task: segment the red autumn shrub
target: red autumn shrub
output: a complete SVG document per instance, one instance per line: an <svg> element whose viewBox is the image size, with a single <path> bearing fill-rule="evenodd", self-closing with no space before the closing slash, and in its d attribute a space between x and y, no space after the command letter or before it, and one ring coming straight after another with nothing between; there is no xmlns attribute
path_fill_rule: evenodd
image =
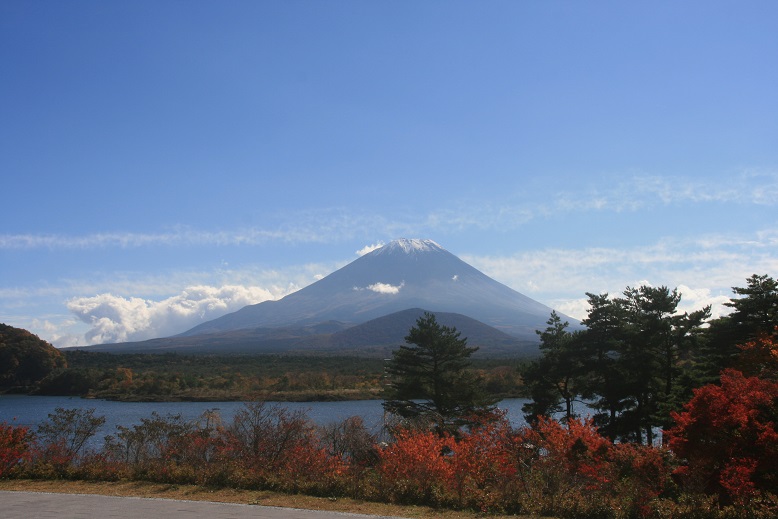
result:
<svg viewBox="0 0 778 519"><path fill-rule="evenodd" d="M563 481L558 482L582 484L588 490L593 490L604 484L610 483L610 473L607 466L612 442L598 433L590 420L571 420L565 425L546 417L539 417L537 424L528 434L526 439L538 447L542 455L538 463L552 466Z"/></svg>
<svg viewBox="0 0 778 519"><path fill-rule="evenodd" d="M245 404L244 408L236 414L231 425L226 430L226 449L239 467L236 483L243 486L268 487L292 491L323 492L335 485L335 480L342 470L342 460L330 455L323 445L315 427L303 411L291 412L282 407L268 405L263 402Z"/></svg>
<svg viewBox="0 0 778 519"><path fill-rule="evenodd" d="M19 426L15 426L5 423L0 423L0 478L8 476L15 466L29 457L32 441L33 439L32 434L27 427Z"/></svg>
<svg viewBox="0 0 778 519"><path fill-rule="evenodd" d="M685 405L682 412L673 414L676 425L667 432L670 448L685 462L676 472L687 489L719 494L723 499L741 503L746 502L759 491L778 492L778 392L778 383L755 377L745 377L740 371L724 370L719 385L711 384L695 390L693 398Z"/></svg>
<svg viewBox="0 0 778 519"><path fill-rule="evenodd" d="M398 502L429 504L441 504L449 499L444 490L451 487L454 475L454 469L450 455L454 450L456 442L453 437L447 435L441 436L433 432L417 430L400 430L396 432L395 441L379 452L380 459L377 469L383 493L390 500Z"/></svg>
<svg viewBox="0 0 778 519"><path fill-rule="evenodd" d="M665 491L669 484L672 469L669 460L669 454L666 449L644 445L628 443L612 445L610 456L611 460L610 473L614 484L608 489L613 499L620 502L622 507L631 507L638 516L648 516L652 513L649 505Z"/></svg>
<svg viewBox="0 0 778 519"><path fill-rule="evenodd" d="M523 437L524 446L531 446L536 452L536 457L530 461L534 500L540 503L540 509L530 510L526 502L523 507L533 513L541 513L566 517L646 517L651 515L651 504L655 502L669 482L670 468L665 451L655 447L632 444L614 444L599 433L590 420L571 420L565 425L550 419L540 417L534 428L526 430Z"/></svg>
<svg viewBox="0 0 778 519"><path fill-rule="evenodd" d="M508 506L507 500L518 475L517 464L519 460L520 438L511 427L505 416L485 422L460 436L454 445L449 460L452 466L452 478L448 481L458 498L460 506L477 509L485 512L491 510L505 510Z"/></svg>

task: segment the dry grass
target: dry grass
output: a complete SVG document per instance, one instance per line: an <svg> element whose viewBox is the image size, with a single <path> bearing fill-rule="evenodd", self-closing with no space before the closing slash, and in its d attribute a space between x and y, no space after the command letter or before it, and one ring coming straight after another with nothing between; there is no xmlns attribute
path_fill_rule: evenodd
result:
<svg viewBox="0 0 778 519"><path fill-rule="evenodd" d="M484 516L481 514L452 511L412 506L401 506L342 498L337 499L285 494L272 492L229 489L212 489L198 486L161 484L131 481L107 482L27 480L0 480L0 490L11 491L45 492L79 494L92 494L131 497L160 498L184 500L247 504L292 508L344 512L362 514L417 518L471 519ZM491 515L495 518L508 516Z"/></svg>

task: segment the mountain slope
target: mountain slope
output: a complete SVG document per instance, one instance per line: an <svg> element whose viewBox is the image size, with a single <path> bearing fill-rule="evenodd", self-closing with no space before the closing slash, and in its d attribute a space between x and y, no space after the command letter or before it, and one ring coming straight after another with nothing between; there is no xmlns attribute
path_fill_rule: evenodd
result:
<svg viewBox="0 0 778 519"><path fill-rule="evenodd" d="M363 256L320 280L277 301L268 301L250 306L197 326L181 335L192 336L261 327L303 326L325 321L337 321L355 325L396 312L413 308L424 308L436 313L447 312L465 315L521 339L537 341L535 330L544 328L552 309L490 278L432 241L400 239Z"/></svg>
<svg viewBox="0 0 778 519"><path fill-rule="evenodd" d="M330 347L342 351L359 351L368 348L388 347L387 352L405 343L405 338L417 321L424 313L423 309L415 308L398 312L374 319L367 322L332 334L329 339ZM502 357L519 357L537 354L537 341L523 341L467 316L454 313L436 313L436 321L442 325L455 328L461 333L461 338L468 339L468 346L480 348L475 356Z"/></svg>
<svg viewBox="0 0 778 519"><path fill-rule="evenodd" d="M251 328L202 335L169 337L137 342L84 347L85 350L119 353L160 353L175 352L183 354L247 354L282 353L372 356L386 357L399 346L405 344L405 338L420 316L424 314L424 309L414 308L386 315L355 326L347 327L343 323L329 322L303 327ZM464 315L452 313L436 313L439 324L456 328L468 341L468 345L480 347L475 357L501 358L506 357L515 358L537 355L537 341L524 341Z"/></svg>

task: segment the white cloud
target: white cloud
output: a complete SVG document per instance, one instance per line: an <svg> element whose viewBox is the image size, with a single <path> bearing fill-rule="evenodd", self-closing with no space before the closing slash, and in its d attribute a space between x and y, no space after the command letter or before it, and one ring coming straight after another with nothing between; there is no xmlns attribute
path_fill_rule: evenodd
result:
<svg viewBox="0 0 778 519"><path fill-rule="evenodd" d="M368 290L382 294L397 294L404 287L404 282L399 285L393 285L385 283L378 282L364 287L354 287L355 291Z"/></svg>
<svg viewBox="0 0 778 519"><path fill-rule="evenodd" d="M549 303L550 306L563 314L578 320L582 320L587 317L590 306L588 302L587 298L579 298L581 299L576 299L553 302L553 301Z"/></svg>
<svg viewBox="0 0 778 519"><path fill-rule="evenodd" d="M754 274L766 274L774 276L778 269L778 253L773 242L763 238L773 236L772 231L760 231L754 235L722 236L711 235L689 240L662 240L652 245L622 249L612 248L548 249L524 252L509 256L460 256L466 261L491 277L572 317L579 318L586 316L585 293L607 293L618 296L627 286L651 285L678 288L682 295L681 311L694 311L711 303L713 317L725 314L729 310L722 305L733 295L731 286L745 286L747 278Z"/></svg>
<svg viewBox="0 0 778 519"><path fill-rule="evenodd" d="M377 243L369 245L368 245L357 251L356 252L357 255L361 257L367 254L384 246L384 243L380 242Z"/></svg>
<svg viewBox="0 0 778 519"><path fill-rule="evenodd" d="M681 284L677 288L682 298L678 306L679 312L692 312L703 308L709 305L711 306L711 318L717 318L728 314L733 310L723 305L731 300L732 293L726 294L721 293L717 294L713 294L710 288L701 288L695 289ZM739 285L745 285L745 279Z"/></svg>
<svg viewBox="0 0 778 519"><path fill-rule="evenodd" d="M84 344L94 344L136 341L173 335L184 331L200 323L239 309L245 306L273 298L273 294L267 290L257 287L247 287L231 285L219 287L201 285L189 287L177 295L158 301L134 297L127 298L106 293L91 297L81 297L70 300L67 304L68 309L81 321L89 325L89 330L83 335Z"/></svg>
<svg viewBox="0 0 778 519"><path fill-rule="evenodd" d="M404 283L399 284L401 285L394 286L390 284L380 283L375 283L367 287L368 289L378 293L387 294L397 294L401 289L404 285Z"/></svg>
<svg viewBox="0 0 778 519"><path fill-rule="evenodd" d="M208 319L266 299L278 299L301 288L342 267L347 262L312 263L269 269L250 265L235 269L222 268L215 271L178 270L152 274L125 272L95 272L88 278L72 278L22 287L0 287L0 321L27 329L58 347L69 347L95 343L101 340L143 340L163 333L169 335L181 332L199 323L196 311L186 309L197 306ZM200 287L211 294L197 294ZM64 308L65 300L73 309ZM176 329L175 322L181 322L180 329ZM139 317L132 313L139 310ZM180 287L196 287L184 290ZM166 313L166 307L174 307Z"/></svg>

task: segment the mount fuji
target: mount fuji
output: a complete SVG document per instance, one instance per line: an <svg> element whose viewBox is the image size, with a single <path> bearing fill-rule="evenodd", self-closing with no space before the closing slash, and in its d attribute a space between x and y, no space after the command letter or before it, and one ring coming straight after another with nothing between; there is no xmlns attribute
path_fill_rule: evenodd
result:
<svg viewBox="0 0 778 519"><path fill-rule="evenodd" d="M413 308L420 308L433 312L457 313L470 317L520 339L537 341L535 331L544 329L552 309L492 279L430 240L398 239L361 257L322 279L277 301L268 301L245 307L237 311L199 325L180 335L190 336L261 327L305 326L328 321L335 321L355 325L396 312ZM574 319L561 316L573 323Z"/></svg>
<svg viewBox="0 0 778 519"><path fill-rule="evenodd" d="M197 326L177 336L134 343L103 345L89 349L119 352L153 351L266 353L271 352L345 352L359 354L383 354L400 344L415 320L425 311L434 312L441 324L457 328L471 345L480 347L483 356L510 356L537 355L539 340L535 331L545 329L552 309L492 279L430 240L399 239L368 253L320 280L281 299L248 306ZM577 327L578 321L560 314L562 318Z"/></svg>

